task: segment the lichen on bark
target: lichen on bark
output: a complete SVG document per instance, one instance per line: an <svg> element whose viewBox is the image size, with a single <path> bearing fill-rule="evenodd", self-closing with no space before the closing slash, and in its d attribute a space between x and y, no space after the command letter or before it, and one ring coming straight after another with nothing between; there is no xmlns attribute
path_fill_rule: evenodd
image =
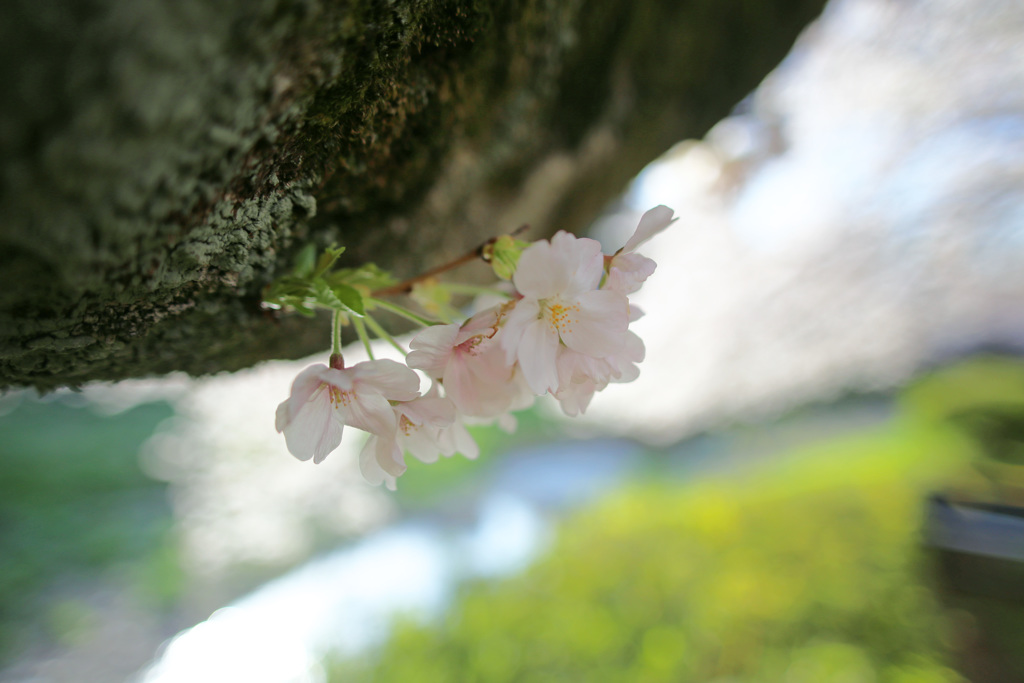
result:
<svg viewBox="0 0 1024 683"><path fill-rule="evenodd" d="M491 235L530 221L539 237L558 227L580 229L649 160L679 139L703 134L772 68L823 3L742 0L634 3L623 0L352 0L9 0L0 7L0 72L8 90L0 105L0 283L0 386L28 385L43 389L181 370L195 374L238 369L267 358L303 356L328 345L325 328L271 316L259 308L259 293L303 242L344 243L351 261L374 260L403 274L460 252Z"/></svg>

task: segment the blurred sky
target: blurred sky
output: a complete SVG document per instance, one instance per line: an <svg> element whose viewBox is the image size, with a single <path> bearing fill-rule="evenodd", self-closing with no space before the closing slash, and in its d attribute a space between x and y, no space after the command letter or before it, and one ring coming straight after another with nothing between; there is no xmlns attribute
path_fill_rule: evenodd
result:
<svg viewBox="0 0 1024 683"><path fill-rule="evenodd" d="M685 143L645 171L630 190L623 215L607 217L598 228L610 249L622 243L640 212L661 202L678 210L680 221L646 247L660 265L636 300L648 314L635 328L647 343L648 355L640 380L599 394L588 416L597 424L615 424L634 436L667 443L724 421L777 414L802 403L894 386L928 365L982 348L1021 349L1024 341L1024 3L1002 0L958 1L837 0L802 38L782 66L702 143Z"/></svg>

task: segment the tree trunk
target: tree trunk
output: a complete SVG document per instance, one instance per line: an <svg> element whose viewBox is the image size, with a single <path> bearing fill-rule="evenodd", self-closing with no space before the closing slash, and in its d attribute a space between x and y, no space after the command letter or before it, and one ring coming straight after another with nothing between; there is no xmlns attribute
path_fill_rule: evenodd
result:
<svg viewBox="0 0 1024 683"><path fill-rule="evenodd" d="M239 369L265 359L299 357L328 347L327 321L313 324L260 310L260 293L303 243L344 243L350 264L371 260L403 276L460 253L489 237L530 222L532 237L583 228L643 166L680 139L704 135L781 60L800 30L821 10L822 0L351 0L7 0L0 5L0 71L5 92L0 102L0 216L0 387L27 385L41 389L181 371L197 374Z"/></svg>

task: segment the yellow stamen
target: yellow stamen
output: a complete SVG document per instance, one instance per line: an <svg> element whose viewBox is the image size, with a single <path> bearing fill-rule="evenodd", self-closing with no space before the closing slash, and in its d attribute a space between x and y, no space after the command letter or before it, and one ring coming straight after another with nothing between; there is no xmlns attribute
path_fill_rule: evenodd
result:
<svg viewBox="0 0 1024 683"><path fill-rule="evenodd" d="M578 322L578 314L580 309L578 304L573 304L567 305L560 302L546 303L541 314L553 325L560 336L572 331L574 324Z"/></svg>
<svg viewBox="0 0 1024 683"><path fill-rule="evenodd" d="M353 397L352 392L344 391L333 385L328 385L329 396L332 405L337 406L346 407L350 405Z"/></svg>

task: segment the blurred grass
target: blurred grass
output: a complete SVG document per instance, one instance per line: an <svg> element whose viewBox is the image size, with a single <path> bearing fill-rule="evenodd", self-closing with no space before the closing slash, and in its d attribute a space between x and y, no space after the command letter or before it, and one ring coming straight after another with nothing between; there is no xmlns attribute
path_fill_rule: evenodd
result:
<svg viewBox="0 0 1024 683"><path fill-rule="evenodd" d="M75 616L84 609L73 597L48 608L46 596L55 592L64 596L115 571L117 583L128 582L141 598L159 606L173 599L181 577L171 535L172 516L165 485L147 478L139 468L138 450L160 422L174 414L171 406L163 402L144 404L115 415L102 415L81 404L81 398L41 401L26 398L0 421L0 661L24 641L48 632L50 636L63 638L62 624L84 623Z"/></svg>
<svg viewBox="0 0 1024 683"><path fill-rule="evenodd" d="M941 683L966 680L950 666L965 659L972 635L963 633L963 623L977 623L944 600L920 534L928 494L947 489L992 492L979 483L979 465L988 461L994 445L991 433L961 419L965 413L992 412L1024 414L1024 364L1015 359L980 358L924 378L902 393L895 416L882 427L836 436L738 471L681 482L633 482L616 494L562 522L554 548L530 569L514 578L466 585L442 621L427 624L400 619L390 640L364 657L329 662L330 681L500 682L521 681L785 683ZM1001 635L1018 633L1024 623L1020 607L995 606Z"/></svg>

